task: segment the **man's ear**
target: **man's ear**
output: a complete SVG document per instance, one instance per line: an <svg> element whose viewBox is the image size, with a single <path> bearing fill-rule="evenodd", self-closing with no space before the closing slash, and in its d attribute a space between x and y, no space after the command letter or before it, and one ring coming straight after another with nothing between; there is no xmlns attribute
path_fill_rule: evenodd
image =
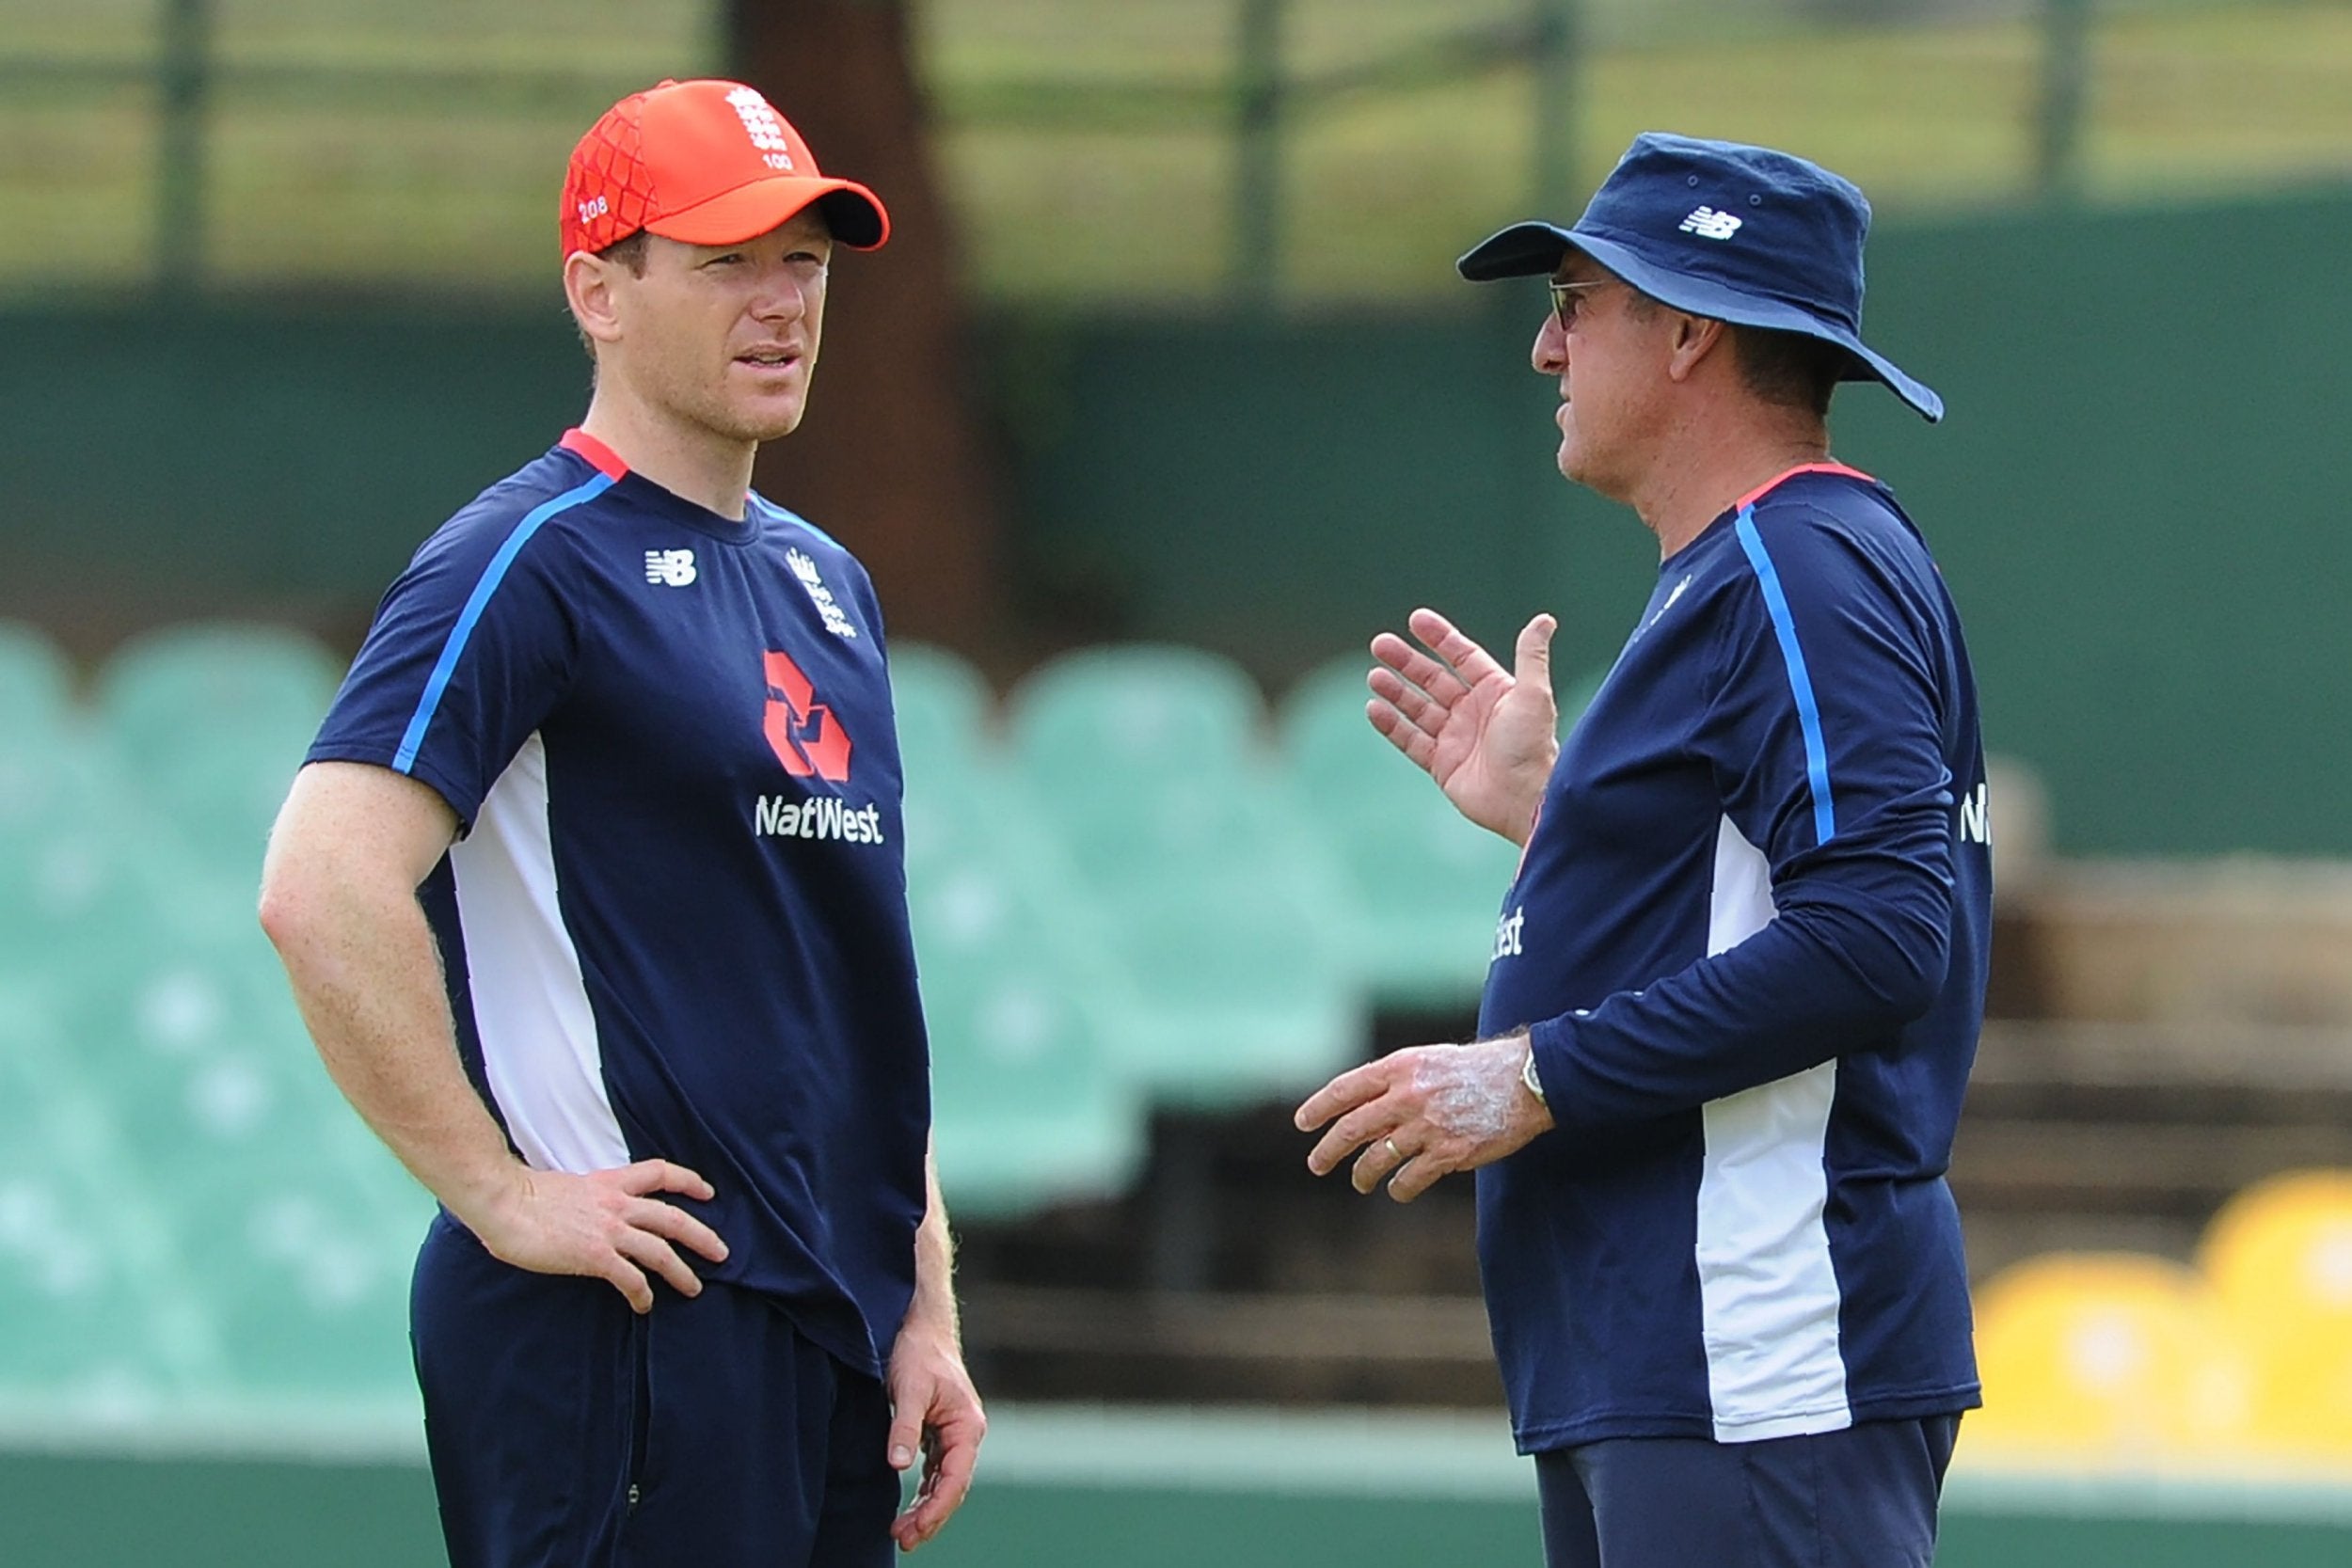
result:
<svg viewBox="0 0 2352 1568"><path fill-rule="evenodd" d="M1719 352L1729 353L1727 329L1724 323L1717 319L1675 312L1669 344L1668 374L1672 380L1684 382L1711 353Z"/></svg>
<svg viewBox="0 0 2352 1568"><path fill-rule="evenodd" d="M621 284L617 275L624 270L612 261L584 251L575 251L564 261L563 277L567 302L582 334L596 343L617 342L621 334L616 294Z"/></svg>

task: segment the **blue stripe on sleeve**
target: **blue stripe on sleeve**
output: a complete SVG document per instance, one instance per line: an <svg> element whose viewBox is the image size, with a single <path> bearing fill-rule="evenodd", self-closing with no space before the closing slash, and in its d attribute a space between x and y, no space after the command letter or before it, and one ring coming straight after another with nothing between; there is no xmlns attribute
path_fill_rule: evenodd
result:
<svg viewBox="0 0 2352 1568"><path fill-rule="evenodd" d="M1753 504L1742 507L1736 517L1736 532L1755 571L1785 659L1804 738L1818 844L1828 844L1836 831L1827 757L1814 690L1797 636L1793 617L1773 563L1755 525Z"/></svg>
<svg viewBox="0 0 2352 1568"><path fill-rule="evenodd" d="M585 483L548 500L528 513L505 540L483 572L455 622L428 679L391 764L396 772L410 773L428 728L470 635L511 563L537 529L554 515L595 498L615 483L612 477L599 472Z"/></svg>

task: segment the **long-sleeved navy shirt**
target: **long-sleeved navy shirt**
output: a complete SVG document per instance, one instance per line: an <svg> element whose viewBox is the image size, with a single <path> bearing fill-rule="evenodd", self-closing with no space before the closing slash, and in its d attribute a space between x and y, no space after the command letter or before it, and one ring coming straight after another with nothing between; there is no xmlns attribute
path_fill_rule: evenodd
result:
<svg viewBox="0 0 2352 1568"><path fill-rule="evenodd" d="M1501 925L1480 1019L1482 1036L1527 1027L1557 1128L1479 1175L1480 1253L1493 1331L1520 1448L1534 1452L1610 1437L1681 1434L1743 1442L1963 1409L1978 1402L1960 1223L1944 1176L1981 1020L1990 917L1990 847L1976 692L1955 610L1924 542L1883 487L1855 470L1824 464L1794 470L1738 503L1665 562L1638 628L1563 748Z"/></svg>

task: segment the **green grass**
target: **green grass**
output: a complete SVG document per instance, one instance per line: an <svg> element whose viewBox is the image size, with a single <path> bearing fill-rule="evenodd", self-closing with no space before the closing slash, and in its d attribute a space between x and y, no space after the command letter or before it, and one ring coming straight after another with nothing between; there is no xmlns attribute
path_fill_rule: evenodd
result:
<svg viewBox="0 0 2352 1568"><path fill-rule="evenodd" d="M1578 86L1575 189L1532 190L1532 73L1515 61L1432 86L1319 97L1293 119L1284 153L1280 296L1296 301L1402 300L1448 291L1451 258L1491 226L1537 211L1567 217L1635 131L1657 127L1770 142L1815 156L1863 182L1883 214L1933 213L2030 199L2041 36L2025 15L1826 28L1804 8L1758 0L1588 0L1588 62ZM617 94L659 76L711 70L716 58L711 0L568 0L560 34L520 0L218 0L218 89L209 136L210 236L200 258L175 249L170 265L235 290L334 284L486 291L545 289L553 271L552 209L565 152L589 119ZM1214 302L1231 277L1234 153L1226 92L1235 38L1233 0L930 0L919 6L919 61L941 122L936 150L972 283L998 301ZM2182 0L2104 12L2096 32L2083 184L2092 201L2170 199L2352 176L2352 7L2283 0ZM0 193L15 221L0 228L0 289L112 290L153 277L157 92L139 73L154 51L154 0L14 0L0 45ZM1523 15L1526 0L1291 0L1283 43L1288 69L1306 79L1408 53L1448 34ZM33 61L111 62L124 80L37 72Z"/></svg>

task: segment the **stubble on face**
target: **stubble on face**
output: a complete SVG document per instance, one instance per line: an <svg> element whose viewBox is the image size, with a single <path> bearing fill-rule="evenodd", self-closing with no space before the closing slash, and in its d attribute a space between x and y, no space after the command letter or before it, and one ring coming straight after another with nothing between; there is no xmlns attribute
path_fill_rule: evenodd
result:
<svg viewBox="0 0 2352 1568"><path fill-rule="evenodd" d="M791 435L804 418L820 341L831 242L821 216L810 208L769 233L736 246L699 246L656 239L645 275L637 287L629 370L640 395L670 418L727 444L756 444ZM783 368L762 369L752 356L779 354L790 360Z"/></svg>
<svg viewBox="0 0 2352 1568"><path fill-rule="evenodd" d="M1604 284L1585 293L1578 307L1575 328L1565 334L1559 377L1562 406L1555 416L1562 435L1555 462L1564 478L1604 497L1625 499L1631 467L1638 465L1640 438L1648 418L1642 372L1651 346L1646 329L1652 322L1635 291L1587 257L1572 252L1556 275L1560 281Z"/></svg>

